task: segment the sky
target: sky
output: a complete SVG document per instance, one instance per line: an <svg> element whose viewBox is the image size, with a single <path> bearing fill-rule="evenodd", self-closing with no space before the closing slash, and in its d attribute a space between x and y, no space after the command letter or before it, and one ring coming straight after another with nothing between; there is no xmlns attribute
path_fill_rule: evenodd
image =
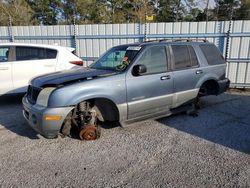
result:
<svg viewBox="0 0 250 188"><path fill-rule="evenodd" d="M199 8L204 9L206 6L207 1L206 0L200 1L197 0L196 3L197 1L198 7L201 7ZM215 3L214 0L209 0L209 7L207 8L214 8L215 7Z"/></svg>

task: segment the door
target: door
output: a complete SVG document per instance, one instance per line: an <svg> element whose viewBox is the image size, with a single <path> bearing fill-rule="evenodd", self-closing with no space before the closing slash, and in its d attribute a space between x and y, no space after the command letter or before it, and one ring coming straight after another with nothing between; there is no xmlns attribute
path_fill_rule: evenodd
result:
<svg viewBox="0 0 250 188"><path fill-rule="evenodd" d="M133 67L128 72L126 76L127 95L128 109L128 120L146 118L155 114L167 113L172 104L173 84L172 73L168 72L167 63L166 46L153 46L146 49L142 53L137 59L133 66L140 64L146 66L146 73L136 76L133 75L132 72Z"/></svg>
<svg viewBox="0 0 250 188"><path fill-rule="evenodd" d="M172 58L171 59L173 60L172 64L173 74L174 84L174 88L173 107L177 107L193 99L197 96L199 90L196 86L199 80L203 75L203 71L201 67L199 65L197 57L193 47L190 45L181 45L175 44L177 45L171 45L171 49L170 50L172 54Z"/></svg>
<svg viewBox="0 0 250 188"><path fill-rule="evenodd" d="M10 48L8 47L0 47L0 84L0 95L5 94L11 92L12 92L13 88L12 75L12 66L10 62L9 61Z"/></svg>
<svg viewBox="0 0 250 188"><path fill-rule="evenodd" d="M57 58L56 60L57 52L58 51L44 48L33 47L17 46L16 47L15 53L16 59L13 63L13 85L16 92L26 92L29 80L37 76L55 71L56 64Z"/></svg>

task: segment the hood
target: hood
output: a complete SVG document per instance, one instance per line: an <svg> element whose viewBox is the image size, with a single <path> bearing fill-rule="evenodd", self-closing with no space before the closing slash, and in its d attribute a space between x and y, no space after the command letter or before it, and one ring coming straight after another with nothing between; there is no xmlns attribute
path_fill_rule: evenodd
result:
<svg viewBox="0 0 250 188"><path fill-rule="evenodd" d="M110 70L103 70L84 68L80 68L82 69L69 70L52 73L39 76L31 80L31 85L36 87L53 86L65 85L70 84L74 82L82 81L87 80L94 79L98 77L105 76L110 76L118 73Z"/></svg>

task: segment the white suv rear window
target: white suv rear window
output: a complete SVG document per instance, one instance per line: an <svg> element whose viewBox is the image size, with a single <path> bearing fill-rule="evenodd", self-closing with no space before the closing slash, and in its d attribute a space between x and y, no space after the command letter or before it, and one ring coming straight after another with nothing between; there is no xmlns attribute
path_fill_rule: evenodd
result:
<svg viewBox="0 0 250 188"><path fill-rule="evenodd" d="M35 47L27 47L17 46L16 49L16 61L34 60L47 59L55 59L57 55L57 51L52 49L41 48Z"/></svg>

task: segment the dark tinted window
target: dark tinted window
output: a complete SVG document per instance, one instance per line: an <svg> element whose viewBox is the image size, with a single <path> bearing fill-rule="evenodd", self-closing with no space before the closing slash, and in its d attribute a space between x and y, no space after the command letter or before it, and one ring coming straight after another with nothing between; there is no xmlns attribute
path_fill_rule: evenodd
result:
<svg viewBox="0 0 250 188"><path fill-rule="evenodd" d="M211 44L207 45L200 45L200 47L206 58L209 65L213 65L226 63L225 62L225 61L217 48L217 47Z"/></svg>
<svg viewBox="0 0 250 188"><path fill-rule="evenodd" d="M46 49L46 55L47 55L46 59L55 59L57 55L57 51L55 50L50 49Z"/></svg>
<svg viewBox="0 0 250 188"><path fill-rule="evenodd" d="M190 59L191 59L192 66L197 66L198 64L197 56L196 55L194 50L192 46L188 46L189 51L190 55Z"/></svg>
<svg viewBox="0 0 250 188"><path fill-rule="evenodd" d="M195 66L199 65L198 64L198 62L197 57L194 50L192 46L186 45L172 45L172 49L174 57L175 66L175 70L179 70Z"/></svg>
<svg viewBox="0 0 250 188"><path fill-rule="evenodd" d="M162 72L166 72L167 70L167 64L166 51L164 46L154 46L156 47L152 47L144 52L142 56L139 61L139 64L143 64L146 66L147 70L146 74L158 73Z"/></svg>
<svg viewBox="0 0 250 188"><path fill-rule="evenodd" d="M7 62L9 57L9 48L7 47L1 47L0 50L0 62Z"/></svg>
<svg viewBox="0 0 250 188"><path fill-rule="evenodd" d="M52 59L56 58L57 54L57 51L55 50L43 48L31 47L18 47L17 45L16 50L16 59L17 61L28 60L33 60L48 59Z"/></svg>
<svg viewBox="0 0 250 188"><path fill-rule="evenodd" d="M189 48L185 45L172 45L172 47L175 63L175 68L176 70L183 69L188 68L186 67L191 67L190 57L188 49Z"/></svg>

